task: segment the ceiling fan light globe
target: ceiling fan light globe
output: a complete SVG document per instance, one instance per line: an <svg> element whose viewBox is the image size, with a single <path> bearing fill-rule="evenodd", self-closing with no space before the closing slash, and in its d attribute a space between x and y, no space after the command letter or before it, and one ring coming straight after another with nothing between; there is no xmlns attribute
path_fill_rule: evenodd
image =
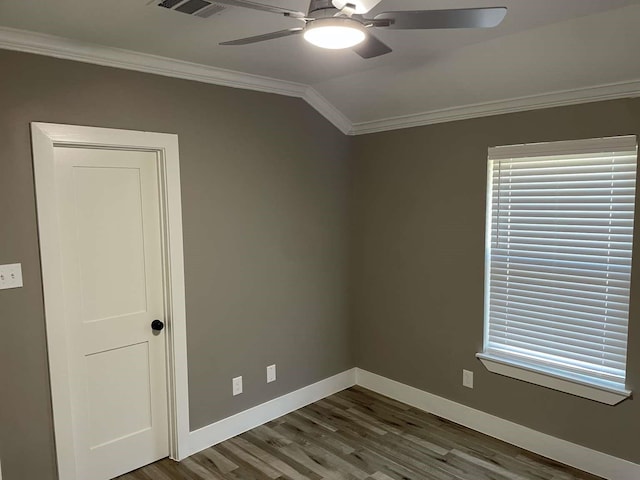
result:
<svg viewBox="0 0 640 480"><path fill-rule="evenodd" d="M305 40L312 44L321 48L336 50L350 48L363 42L366 38L366 34L363 26L358 22L350 19L342 18L327 18L314 21L307 26L304 33Z"/></svg>

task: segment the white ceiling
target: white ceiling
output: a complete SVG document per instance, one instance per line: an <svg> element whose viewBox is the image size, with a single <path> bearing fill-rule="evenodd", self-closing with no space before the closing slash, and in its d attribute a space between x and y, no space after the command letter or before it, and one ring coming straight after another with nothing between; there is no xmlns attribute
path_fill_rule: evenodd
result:
<svg viewBox="0 0 640 480"><path fill-rule="evenodd" d="M640 63L636 49L640 43L640 0L383 0L370 14L388 10L402 10L504 6L509 8L505 21L497 28L486 30L409 31L377 30L377 35L394 49L394 53L366 61L350 51L325 51L309 45L300 37L285 38L248 46L220 47L219 42L300 25L299 21L257 11L233 7L206 20L148 5L149 0L21 0L0 2L0 26L43 33L85 42L124 49L303 84L311 86L354 124L567 90L640 80ZM306 11L308 0L271 0L270 4Z"/></svg>

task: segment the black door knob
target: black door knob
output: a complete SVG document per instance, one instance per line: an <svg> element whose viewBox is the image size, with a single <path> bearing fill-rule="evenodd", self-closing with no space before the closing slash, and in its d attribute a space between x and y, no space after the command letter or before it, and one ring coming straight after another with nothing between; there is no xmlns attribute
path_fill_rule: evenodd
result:
<svg viewBox="0 0 640 480"><path fill-rule="evenodd" d="M151 328L156 331L161 331L164 327L164 323L160 320L156 320L153 320L151 324Z"/></svg>

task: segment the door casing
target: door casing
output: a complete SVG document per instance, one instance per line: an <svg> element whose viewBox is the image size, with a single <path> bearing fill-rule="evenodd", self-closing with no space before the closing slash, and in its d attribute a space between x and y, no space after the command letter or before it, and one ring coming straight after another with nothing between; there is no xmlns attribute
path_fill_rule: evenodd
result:
<svg viewBox="0 0 640 480"><path fill-rule="evenodd" d="M60 256L54 174L54 148L61 147L103 148L155 152L159 177L164 295L166 318L167 395L169 412L169 437L170 457L179 461L188 455L189 422L184 271L178 137L172 134L146 132L33 122L31 126L34 172L43 286L45 317L58 474L60 480L81 480L77 474L73 432L71 395L68 382L67 335L63 320L65 315L62 288L62 260Z"/></svg>

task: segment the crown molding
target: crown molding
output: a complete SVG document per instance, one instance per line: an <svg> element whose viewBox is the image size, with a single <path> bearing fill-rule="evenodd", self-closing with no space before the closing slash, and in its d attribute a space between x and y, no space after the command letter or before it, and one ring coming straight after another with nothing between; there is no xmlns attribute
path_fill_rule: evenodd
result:
<svg viewBox="0 0 640 480"><path fill-rule="evenodd" d="M313 87L308 85L234 71L170 58L88 43L51 35L0 26L0 49L12 50L171 77L230 87L288 96L303 99L345 135L360 135L502 114L640 96L640 79L624 82L608 84L456 107L370 121L353 123L335 106L324 97Z"/></svg>
<svg viewBox="0 0 640 480"><path fill-rule="evenodd" d="M308 87L304 94L303 99L341 131L344 135L352 135L352 124L350 120L314 88L312 87Z"/></svg>
<svg viewBox="0 0 640 480"><path fill-rule="evenodd" d="M300 83L290 82L262 76L249 74L160 56L93 44L51 35L4 27L0 27L0 49L4 49L37 54L88 63L142 72L218 85L302 98L306 93L308 86Z"/></svg>
<svg viewBox="0 0 640 480"><path fill-rule="evenodd" d="M601 101L635 97L640 96L640 79L625 82L615 83L516 98L511 99L450 108L365 122L353 123L350 135L360 135L448 122L497 115L564 106Z"/></svg>
<svg viewBox="0 0 640 480"><path fill-rule="evenodd" d="M344 134L350 134L351 123L344 115L313 88L304 84L255 75L154 55L98 45L46 34L4 27L0 27L0 49L5 49L112 67L230 87L301 98L314 108Z"/></svg>

